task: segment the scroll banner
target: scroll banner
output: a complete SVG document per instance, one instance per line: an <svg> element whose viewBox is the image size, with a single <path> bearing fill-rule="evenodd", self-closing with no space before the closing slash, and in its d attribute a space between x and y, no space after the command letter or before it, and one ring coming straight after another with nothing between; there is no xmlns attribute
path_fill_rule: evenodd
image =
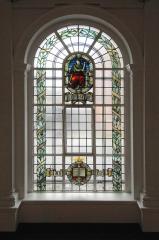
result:
<svg viewBox="0 0 159 240"><path fill-rule="evenodd" d="M82 93L72 93L68 92L66 93L65 94L65 102L71 102L69 101L73 102L77 102L81 101L79 102L83 102L85 103L86 101L93 102L93 94L92 92L84 93L86 94Z"/></svg>

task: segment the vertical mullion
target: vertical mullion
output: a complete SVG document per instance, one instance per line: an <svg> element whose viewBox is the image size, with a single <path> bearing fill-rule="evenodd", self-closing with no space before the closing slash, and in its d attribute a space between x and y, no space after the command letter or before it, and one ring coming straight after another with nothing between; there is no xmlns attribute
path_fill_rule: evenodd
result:
<svg viewBox="0 0 159 240"><path fill-rule="evenodd" d="M55 157L57 153L56 150L57 136L57 132L56 132L58 129L56 127L57 126L56 123L56 119L57 113L56 115L57 110L57 106L55 105L55 112L54 116L55 126L55 136L54 135L55 138L54 143L55 141L54 148L54 155ZM56 81L58 80L55 81L55 91L54 89L55 97L54 95L55 104L58 104L56 102ZM54 158L55 166L57 166L56 158L55 160ZM55 69L54 72L55 70L55 75L54 73L55 76L54 75L55 78L56 80L56 73ZM55 186L56 184L56 175L55 177Z"/></svg>
<svg viewBox="0 0 159 240"><path fill-rule="evenodd" d="M71 106L70 111L71 109L70 113L71 117L70 116L71 122L70 126L71 124L71 164L73 162L72 151L73 148L74 150L73 141L73 133L72 129L73 125L73 110ZM71 183L71 191L73 191L73 183Z"/></svg>
<svg viewBox="0 0 159 240"><path fill-rule="evenodd" d="M92 133L91 133L93 145L93 152L92 150L93 156L93 168L94 176L93 174L94 182L94 191L96 191L96 146L95 148L96 144L95 146L96 136L96 131L94 130L95 128L95 109L93 106L91 113L92 111Z"/></svg>
<svg viewBox="0 0 159 240"><path fill-rule="evenodd" d="M105 110L104 104L102 107L102 146L103 144L102 151L102 157L104 160L104 170L103 168L104 172L103 170L104 174L104 192L106 189L106 173L105 175L106 171L106 124L105 113L104 108ZM104 62L103 64L103 71L102 69L103 73L103 104L105 103L105 97L104 93L105 87L105 83L104 68Z"/></svg>
<svg viewBox="0 0 159 240"><path fill-rule="evenodd" d="M62 191L66 190L65 189L65 158L67 149L66 148L67 144L66 146L67 140L66 125L66 109L64 105L64 102L63 104L62 114L63 118L63 132L62 141L63 147L62 162L63 177L62 186Z"/></svg>
<svg viewBox="0 0 159 240"><path fill-rule="evenodd" d="M94 96L93 106L92 109L91 114L92 112L92 143L93 147L92 151L93 155L93 171L94 173L93 178L94 184L93 182L94 186L94 191L96 191L96 113L95 115L96 111L96 95L95 97L96 91L96 79L94 76L93 92ZM94 75L95 77L95 69L94 71Z"/></svg>
<svg viewBox="0 0 159 240"><path fill-rule="evenodd" d="M87 142L88 138L87 137L87 131L88 133L87 124L87 116L88 112L86 111L88 110L85 106L85 110L86 124L86 157L88 153ZM86 192L87 190L87 182L86 184Z"/></svg>
<svg viewBox="0 0 159 240"><path fill-rule="evenodd" d="M66 132L66 114L65 97L65 87L64 89L65 84L63 80L62 82L62 128L63 126L62 133L62 171L63 169L62 173L63 173L62 179L63 177L62 182L62 191L66 190L65 189L65 164L66 148L67 135ZM63 66L62 78L64 79L64 68Z"/></svg>
<svg viewBox="0 0 159 240"><path fill-rule="evenodd" d="M56 155L56 106L53 106L53 125L52 123L53 127L53 134L52 132L53 136L53 148L52 146L53 150L54 164L54 169L56 169L56 159L55 161ZM54 178L54 183L56 187L56 175ZM54 98L55 100L55 97Z"/></svg>
<svg viewBox="0 0 159 240"><path fill-rule="evenodd" d="M56 165L55 160L56 162L55 157L56 159L55 150L55 131L54 127L55 128L54 124L55 120L55 116L54 111L55 106L52 106L52 120L53 118L52 125L52 143L53 141L52 145L52 149L53 155L52 153L52 158L54 158L53 163L54 169L56 169ZM53 80L53 70L52 73L52 103L55 104L54 99L54 94L53 96L54 91ZM53 177L54 181L54 190L56 190L56 176Z"/></svg>
<svg viewBox="0 0 159 240"><path fill-rule="evenodd" d="M81 134L80 129L80 111L81 107L80 109L78 104L78 109L77 107L78 111L78 114L77 112L78 116L78 121L77 119L78 123L78 127L79 141L79 156L81 152L80 140L81 140L80 132ZM80 190L80 184L79 186L79 192Z"/></svg>
<svg viewBox="0 0 159 240"><path fill-rule="evenodd" d="M78 53L79 51L79 24L78 26Z"/></svg>
<svg viewBox="0 0 159 240"><path fill-rule="evenodd" d="M57 132L56 125L57 127L56 122L56 115L57 117L56 110L57 110L56 103L57 105L56 100L56 81L57 80L53 81L52 85L53 89L52 94L53 92L53 103L56 105L52 108L54 108L53 114L54 126L54 132L53 136L54 138L54 148L53 150L54 160L55 170L57 165L56 160L56 139L57 141L56 135L57 137L56 130ZM53 74L53 79L56 79L56 70L54 70L52 76ZM54 177L55 185L55 190L56 188L56 176Z"/></svg>

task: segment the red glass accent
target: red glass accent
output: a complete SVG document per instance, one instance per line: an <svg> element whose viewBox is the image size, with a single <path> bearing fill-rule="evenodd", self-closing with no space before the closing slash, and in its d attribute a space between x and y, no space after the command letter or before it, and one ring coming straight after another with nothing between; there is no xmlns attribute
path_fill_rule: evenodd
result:
<svg viewBox="0 0 159 240"><path fill-rule="evenodd" d="M71 77L70 86L71 87L74 89L78 87L79 85L79 87L83 87L85 84L85 77L83 73L84 72L80 72L76 73L72 73Z"/></svg>

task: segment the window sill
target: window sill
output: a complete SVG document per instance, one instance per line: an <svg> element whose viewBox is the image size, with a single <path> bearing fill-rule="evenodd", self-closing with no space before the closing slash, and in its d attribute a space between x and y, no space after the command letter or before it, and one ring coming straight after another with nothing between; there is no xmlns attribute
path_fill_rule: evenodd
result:
<svg viewBox="0 0 159 240"><path fill-rule="evenodd" d="M133 194L127 193L28 193L25 199L21 203L19 211L19 222L36 222L63 223L101 223L110 222L114 223L119 222L139 222L139 210L136 199L134 200Z"/></svg>
<svg viewBox="0 0 159 240"><path fill-rule="evenodd" d="M134 198L133 194L129 193L28 193L24 199L24 201L42 201L61 202L103 202L126 202L124 201L130 202L135 201Z"/></svg>

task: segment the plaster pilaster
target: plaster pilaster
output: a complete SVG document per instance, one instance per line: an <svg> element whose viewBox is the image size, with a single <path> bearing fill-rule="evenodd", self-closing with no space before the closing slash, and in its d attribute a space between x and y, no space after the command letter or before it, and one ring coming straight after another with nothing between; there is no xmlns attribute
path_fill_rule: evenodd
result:
<svg viewBox="0 0 159 240"><path fill-rule="evenodd" d="M13 128L14 124L13 119L13 59L12 36L12 28L11 23L12 21L11 4L9 1L1 1L0 14L1 18L0 25L0 30L1 34L0 41L0 50L1 54L0 61L1 70L0 79L0 108L1 112L0 123L0 217L0 231L14 231L16 227L16 213L17 209L15 205L16 199L15 193L14 176L14 152L13 137L14 133Z"/></svg>
<svg viewBox="0 0 159 240"><path fill-rule="evenodd" d="M144 181L143 192L141 196L139 204L141 211L141 223L143 231L158 231L159 229L159 170L159 162L158 158L159 144L159 112L158 108L159 98L158 90L159 86L159 60L158 62L159 50L158 46L159 38L159 32L157 26L159 19L159 2L156 0L146 1L144 12L144 87L145 91L144 98L144 137Z"/></svg>

